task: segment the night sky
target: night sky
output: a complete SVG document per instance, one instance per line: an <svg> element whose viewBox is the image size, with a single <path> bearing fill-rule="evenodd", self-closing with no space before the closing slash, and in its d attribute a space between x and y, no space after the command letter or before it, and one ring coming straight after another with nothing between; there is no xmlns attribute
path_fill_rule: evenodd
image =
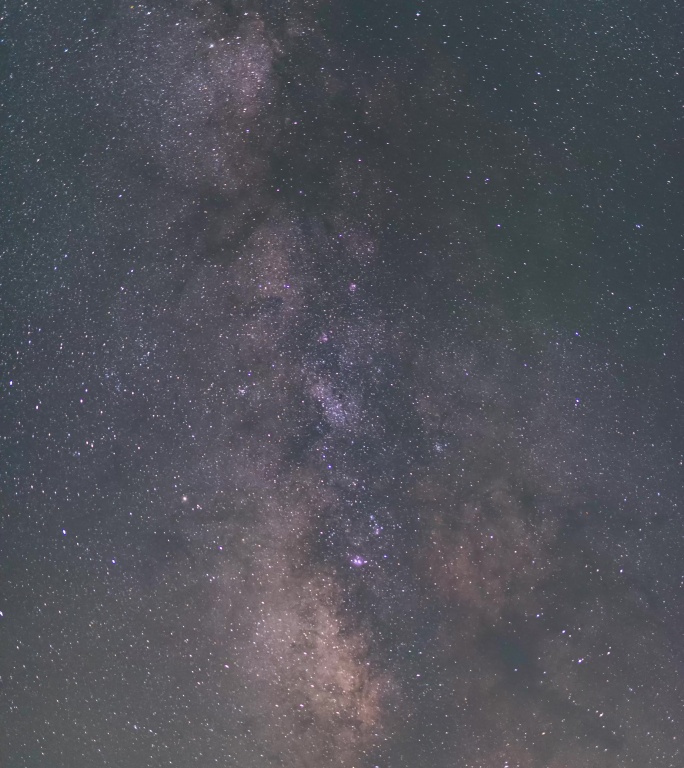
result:
<svg viewBox="0 0 684 768"><path fill-rule="evenodd" d="M7 1L2 12L0 342L0 764L5 768L676 768L684 766L683 280L684 174L681 111L681 9L675 0L413 0Z"/></svg>

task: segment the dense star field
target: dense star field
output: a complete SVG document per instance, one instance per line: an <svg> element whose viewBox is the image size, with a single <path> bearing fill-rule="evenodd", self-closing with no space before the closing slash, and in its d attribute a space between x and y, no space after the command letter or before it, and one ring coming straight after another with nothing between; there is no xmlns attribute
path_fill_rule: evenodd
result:
<svg viewBox="0 0 684 768"><path fill-rule="evenodd" d="M2 18L2 220L0 372L0 763L7 768L681 768L684 763L684 522L682 515L682 267L681 10L674 1L578 1L204 0L8 1Z"/></svg>

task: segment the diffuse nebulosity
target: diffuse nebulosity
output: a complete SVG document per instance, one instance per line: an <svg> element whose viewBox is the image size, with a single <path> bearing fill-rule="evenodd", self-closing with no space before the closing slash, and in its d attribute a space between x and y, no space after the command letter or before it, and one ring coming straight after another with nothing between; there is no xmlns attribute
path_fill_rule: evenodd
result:
<svg viewBox="0 0 684 768"><path fill-rule="evenodd" d="M597 487L568 469L548 444L577 440L578 457L600 436L566 393L567 365L555 355L554 336L533 325L508 328L492 298L497 269L478 220L485 198L468 191L469 175L440 168L440 163L477 164L491 152L509 176L508 195L516 194L514 176L532 176L533 160L466 107L458 71L430 50L407 66L350 51L334 33L322 7L306 4L256 8L202 3L169 9L137 7L121 15L109 51L122 56L117 108L131 115L130 137L176 196L165 246L181 288L165 311L198 346L188 351L189 365L206 368L205 380L220 381L222 396L214 400L195 385L187 393L203 425L190 475L205 475L202 505L216 507L198 541L223 543L213 565L220 585L206 617L217 651L232 660L221 695L239 700L247 726L231 736L240 764L260 764L259 750L277 765L412 764L429 756L439 764L488 765L591 765L595 755L641 754L637 703L617 693L631 643L604 623L615 593L629 615L632 599L613 565L573 544L571 529ZM603 672L614 710L601 714L603 695L581 665L590 661ZM568 342L568 353L596 389L590 351ZM662 713L676 706L676 693L664 683L658 697Z"/></svg>

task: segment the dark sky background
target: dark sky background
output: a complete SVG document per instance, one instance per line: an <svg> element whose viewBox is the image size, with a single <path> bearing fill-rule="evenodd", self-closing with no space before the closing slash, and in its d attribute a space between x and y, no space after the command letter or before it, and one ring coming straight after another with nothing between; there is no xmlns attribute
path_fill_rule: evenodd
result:
<svg viewBox="0 0 684 768"><path fill-rule="evenodd" d="M0 762L4 768L630 768L681 768L684 764L684 522L682 515L682 234L681 11L674 0L459 1L238 0L8 2L2 17L2 258L0 262Z"/></svg>

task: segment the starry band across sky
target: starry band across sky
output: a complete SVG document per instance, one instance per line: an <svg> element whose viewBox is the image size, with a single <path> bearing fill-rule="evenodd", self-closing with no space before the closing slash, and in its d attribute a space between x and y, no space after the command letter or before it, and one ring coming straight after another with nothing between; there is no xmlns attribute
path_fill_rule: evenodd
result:
<svg viewBox="0 0 684 768"><path fill-rule="evenodd" d="M676 4L451 3L179 0L143 3L71 0L55 6L11 1L2 14L4 245L0 337L0 691L1 763L9 768L151 767L330 768L680 768L683 752L681 326L681 140L678 135Z"/></svg>

